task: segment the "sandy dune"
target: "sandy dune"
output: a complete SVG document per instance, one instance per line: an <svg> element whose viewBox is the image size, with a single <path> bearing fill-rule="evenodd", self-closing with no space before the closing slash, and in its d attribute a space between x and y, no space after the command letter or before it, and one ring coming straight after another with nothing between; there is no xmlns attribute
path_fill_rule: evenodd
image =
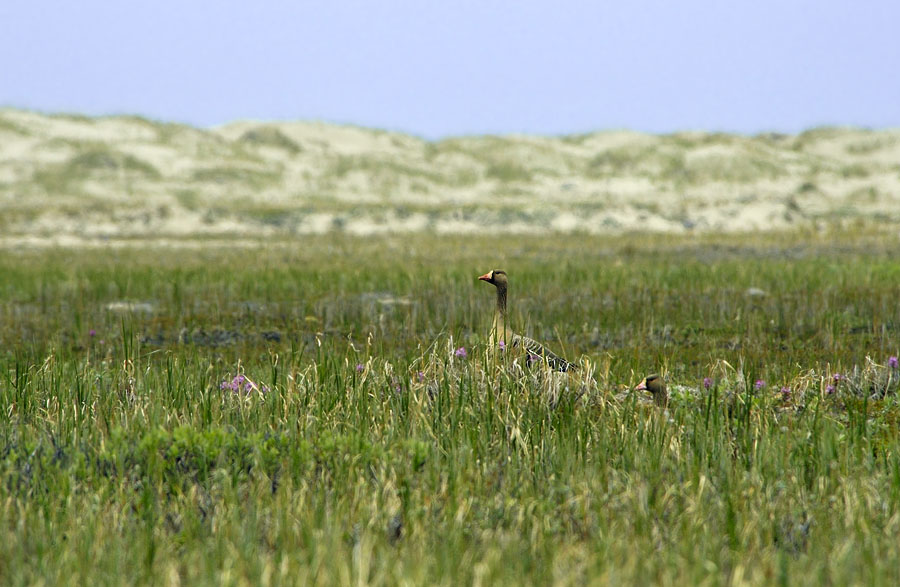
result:
<svg viewBox="0 0 900 587"><path fill-rule="evenodd" d="M659 136L619 131L560 137L512 136L459 137L433 142L398 133L312 122L278 123L239 122L208 130L129 117L92 118L0 109L0 220L4 243L75 243L93 239L214 237L250 239L341 231L361 235L394 232L466 233L488 229L512 233L557 232L609 233L773 230L827 226L850 222L892 223L900 220L900 130L816 129L795 136L775 135L743 136L690 132Z"/></svg>

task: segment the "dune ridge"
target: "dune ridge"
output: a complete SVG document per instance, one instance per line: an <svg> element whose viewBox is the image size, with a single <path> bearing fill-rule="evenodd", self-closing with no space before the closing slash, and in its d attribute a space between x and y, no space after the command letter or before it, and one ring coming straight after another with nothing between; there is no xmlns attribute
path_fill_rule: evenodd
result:
<svg viewBox="0 0 900 587"><path fill-rule="evenodd" d="M608 131L557 137L515 135L457 137L432 142L401 133L316 122L235 122L209 130L127 116L95 118L0 109L0 240L6 243L72 243L96 239L217 237L251 239L336 232L363 235L391 233L469 233L490 229L513 234L551 233L726 232L819 228L859 221L889 225L900 220L900 129L818 128L797 135L765 134L750 136L700 132L653 135L627 131Z"/></svg>

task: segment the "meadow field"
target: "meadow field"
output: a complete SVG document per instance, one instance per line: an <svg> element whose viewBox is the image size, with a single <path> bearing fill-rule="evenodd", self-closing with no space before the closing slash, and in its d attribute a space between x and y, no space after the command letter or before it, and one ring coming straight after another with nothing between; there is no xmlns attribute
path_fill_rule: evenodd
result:
<svg viewBox="0 0 900 587"><path fill-rule="evenodd" d="M73 584L248 585L672 584L893 585L900 583L900 403L900 241L895 230L835 227L829 231L680 236L633 232L625 235L381 236L374 239L335 234L264 241L244 237L72 248L6 248L0 255L0 583L7 585ZM492 268L508 271L511 315L517 327L581 367L562 379L541 368L511 364L486 346L494 302L494 288L475 279ZM631 388L652 371L665 375L672 398L666 411L649 404Z"/></svg>

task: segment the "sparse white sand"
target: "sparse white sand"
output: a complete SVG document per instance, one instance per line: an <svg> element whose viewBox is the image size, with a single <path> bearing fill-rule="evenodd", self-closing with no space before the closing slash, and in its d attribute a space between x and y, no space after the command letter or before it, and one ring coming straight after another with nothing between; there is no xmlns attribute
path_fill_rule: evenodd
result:
<svg viewBox="0 0 900 587"><path fill-rule="evenodd" d="M891 224L900 220L900 130L818 129L799 135L749 137L691 132L664 137L618 130L571 137L465 137L432 143L397 133L312 122L267 123L242 121L209 130L152 122L133 117L99 118L52 116L17 110L0 110L0 246L76 245L139 238L160 241L200 236L229 242L341 231L355 235L435 233L473 233L489 229L511 233L731 232L753 230L779 230L859 221Z"/></svg>

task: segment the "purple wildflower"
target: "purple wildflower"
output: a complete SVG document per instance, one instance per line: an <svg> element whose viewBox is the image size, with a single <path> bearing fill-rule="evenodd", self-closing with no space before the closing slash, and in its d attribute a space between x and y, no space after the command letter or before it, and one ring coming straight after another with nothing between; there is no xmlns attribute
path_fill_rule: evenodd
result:
<svg viewBox="0 0 900 587"><path fill-rule="evenodd" d="M529 353L527 357L527 364L530 365L540 360L541 356Z"/></svg>
<svg viewBox="0 0 900 587"><path fill-rule="evenodd" d="M707 390L711 388L712 384L712 379L709 377L704 377L703 382L702 380L703 388Z"/></svg>
<svg viewBox="0 0 900 587"><path fill-rule="evenodd" d="M459 347L454 351L454 355L458 358L466 358L467 356L467 352L465 348L466 347Z"/></svg>
<svg viewBox="0 0 900 587"><path fill-rule="evenodd" d="M764 388L766 385L765 381L761 379L757 379L754 385L754 386L756 390L760 390Z"/></svg>
<svg viewBox="0 0 900 587"><path fill-rule="evenodd" d="M96 330L94 329L90 329L89 334L90 337L95 337L96 335Z"/></svg>
<svg viewBox="0 0 900 587"><path fill-rule="evenodd" d="M267 392L268 388L264 386L259 387L248 378L242 374L238 374L232 378L223 380L219 385L220 390L229 390L234 393L250 393L255 390L261 391L263 393Z"/></svg>
<svg viewBox="0 0 900 587"><path fill-rule="evenodd" d="M836 384L845 379L845 378L846 377L839 373L837 373L833 375L833 380Z"/></svg>
<svg viewBox="0 0 900 587"><path fill-rule="evenodd" d="M782 386L780 391L783 397L786 399L790 396L791 392L790 388L786 386Z"/></svg>
<svg viewBox="0 0 900 587"><path fill-rule="evenodd" d="M827 394L831 394L834 393L835 389L835 386L830 384L826 387L825 391Z"/></svg>
<svg viewBox="0 0 900 587"><path fill-rule="evenodd" d="M417 371L416 376L418 381L420 382L424 381L425 377L424 372L420 371Z"/></svg>
<svg viewBox="0 0 900 587"><path fill-rule="evenodd" d="M502 352L503 349L504 351L506 346L504 341L500 339L499 344L499 348Z"/></svg>
<svg viewBox="0 0 900 587"><path fill-rule="evenodd" d="M364 366L362 363L358 363L356 366L356 370L357 372L361 372L364 370Z"/></svg>
<svg viewBox="0 0 900 587"><path fill-rule="evenodd" d="M900 361L897 356L890 356L888 360L888 365L893 369L897 369L900 365Z"/></svg>

